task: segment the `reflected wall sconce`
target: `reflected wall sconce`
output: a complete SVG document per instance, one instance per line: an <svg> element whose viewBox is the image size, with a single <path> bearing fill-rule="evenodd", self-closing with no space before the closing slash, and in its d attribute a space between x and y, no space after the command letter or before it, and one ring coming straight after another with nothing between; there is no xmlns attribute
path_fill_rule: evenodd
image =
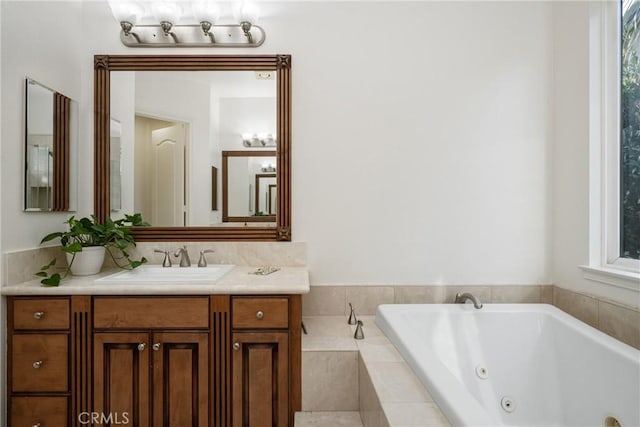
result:
<svg viewBox="0 0 640 427"><path fill-rule="evenodd" d="M271 133L254 134L248 133L243 133L242 136L243 146L248 148L255 147L261 148L264 147L276 147L276 140Z"/></svg>
<svg viewBox="0 0 640 427"><path fill-rule="evenodd" d="M276 167L272 164L262 164L261 169L262 172L268 172L275 173L276 171Z"/></svg>
<svg viewBox="0 0 640 427"><path fill-rule="evenodd" d="M236 24L218 24L222 13L219 5L211 1L167 1L141 2L122 0L108 0L113 15L121 27L120 40L126 47L236 47L257 47L263 44L266 36L264 29L255 24L259 17L259 9L257 5L242 1L232 10Z"/></svg>

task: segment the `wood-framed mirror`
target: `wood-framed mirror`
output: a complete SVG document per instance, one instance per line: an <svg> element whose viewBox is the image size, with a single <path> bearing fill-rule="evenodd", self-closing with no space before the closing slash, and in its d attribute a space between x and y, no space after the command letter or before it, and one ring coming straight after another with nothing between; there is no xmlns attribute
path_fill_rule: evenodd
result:
<svg viewBox="0 0 640 427"><path fill-rule="evenodd" d="M269 213L269 184L277 185L276 163L277 165L276 150L244 151L222 151L222 218L223 222L262 223L275 223L277 215Z"/></svg>
<svg viewBox="0 0 640 427"><path fill-rule="evenodd" d="M112 99L113 85L123 74L113 74L119 72L133 72L142 74L150 72L187 72L191 73L202 72L249 72L258 79L272 78L275 92L274 111L275 130L267 129L269 141L275 140L275 161L277 168L274 184L278 195L266 194L262 203L278 203L269 210L275 215L267 215L269 220L258 223L221 222L220 224L198 225L193 226L186 220L186 226L157 226L151 221L152 226L134 229L136 241L291 241L291 75L291 55L95 55L94 60L94 208L96 217L102 222L111 215L116 215L111 206L110 172L111 168L110 133L112 114L112 105L121 99ZM190 199L196 200L203 199L210 208L214 201L207 200L215 192L209 187L211 166L216 163L207 165L207 179L200 180L190 179L191 192L202 190ZM170 92L171 86L156 86L156 92ZM245 148L248 153L258 153L254 147ZM127 197L125 192L122 197L125 210ZM192 156L197 157L205 154L193 152ZM256 135L255 128L246 130ZM153 120L157 118L153 115L149 115ZM191 100L185 95L186 102ZM123 148L123 157L127 149ZM127 178L124 172L122 180Z"/></svg>

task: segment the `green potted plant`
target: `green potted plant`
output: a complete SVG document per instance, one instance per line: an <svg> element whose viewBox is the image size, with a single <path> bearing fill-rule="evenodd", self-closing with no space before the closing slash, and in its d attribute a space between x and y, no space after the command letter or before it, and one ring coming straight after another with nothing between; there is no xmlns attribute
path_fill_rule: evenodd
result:
<svg viewBox="0 0 640 427"><path fill-rule="evenodd" d="M132 259L127 251L128 247L135 244L135 240L131 232L131 227L138 226L146 226L150 225L142 220L141 214L127 215L122 219L114 220L109 218L103 223L98 222L94 215L77 219L73 216L65 222L68 226L68 230L63 232L54 232L47 235L41 240L40 245L58 238L67 258L67 268L62 275L58 273L50 274L49 270L57 263L55 258L48 264L42 267L36 275L42 278L41 283L45 286L58 286L61 280L70 274L77 275L89 275L98 273L102 266L106 252L120 269L133 269L148 261L143 257L139 260Z"/></svg>

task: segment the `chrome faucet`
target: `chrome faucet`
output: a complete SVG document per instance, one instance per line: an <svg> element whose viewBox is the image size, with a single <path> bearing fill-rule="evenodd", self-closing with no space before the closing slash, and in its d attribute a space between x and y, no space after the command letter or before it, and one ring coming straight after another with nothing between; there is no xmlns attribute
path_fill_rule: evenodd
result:
<svg viewBox="0 0 640 427"><path fill-rule="evenodd" d="M364 323L360 320L358 320L354 335L354 338L358 340L364 339L363 324Z"/></svg>
<svg viewBox="0 0 640 427"><path fill-rule="evenodd" d="M484 306L483 305L479 299L470 293L457 293L455 297L455 299L454 303L462 303L464 304L467 300L471 300L473 304L475 309L480 309Z"/></svg>
<svg viewBox="0 0 640 427"><path fill-rule="evenodd" d="M207 267L207 262L205 256L206 253L211 253L215 252L214 250L210 249L205 249L207 250L202 250L200 251L200 255L198 263L198 267Z"/></svg>
<svg viewBox="0 0 640 427"><path fill-rule="evenodd" d="M155 254L156 253L160 253L164 254L164 258L162 263L162 267L172 267L172 263L169 255L169 251L160 250L158 249L154 249Z"/></svg>
<svg viewBox="0 0 640 427"><path fill-rule="evenodd" d="M188 252L185 245L181 248L179 248L175 251L174 256L177 257L181 255L182 255L180 259L180 264L179 262L180 267L190 267L191 263Z"/></svg>

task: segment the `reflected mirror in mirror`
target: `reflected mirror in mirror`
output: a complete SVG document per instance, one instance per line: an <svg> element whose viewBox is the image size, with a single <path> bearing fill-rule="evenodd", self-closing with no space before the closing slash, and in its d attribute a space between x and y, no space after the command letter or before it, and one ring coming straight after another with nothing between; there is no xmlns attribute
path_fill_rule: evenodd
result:
<svg viewBox="0 0 640 427"><path fill-rule="evenodd" d="M224 222L265 223L275 223L275 205L270 206L276 184L276 173L277 169L275 151L222 151L222 184L223 198L222 205Z"/></svg>
<svg viewBox="0 0 640 427"><path fill-rule="evenodd" d="M110 205L112 212L117 212L121 211L122 200L121 199L121 139L122 127L120 121L113 118L111 118L110 123Z"/></svg>
<svg viewBox="0 0 640 427"><path fill-rule="evenodd" d="M110 197L112 217L117 217L120 212L139 212L153 227L207 226L236 225L239 217L245 222L259 222L263 225L275 225L275 190L268 187L276 184L276 110L276 71L268 72L269 78L264 78L264 73L246 71L112 71L110 81L110 115L118 123L116 134L112 119L110 154L111 158ZM250 167L245 156L244 165L232 166L225 191L222 180L212 180L212 167L222 168L224 151L243 151L260 160ZM225 195L229 198L229 215L224 214L225 202L211 199ZM257 173L271 173L270 180L257 180ZM268 162L259 153L271 149ZM222 211L210 209L219 205L223 207ZM248 174L249 168L256 168L252 175Z"/></svg>
<svg viewBox="0 0 640 427"><path fill-rule="evenodd" d="M28 77L25 81L25 166L24 209L29 212L56 211L72 211L76 209L77 179L77 169L76 165L78 138L78 103Z"/></svg>

